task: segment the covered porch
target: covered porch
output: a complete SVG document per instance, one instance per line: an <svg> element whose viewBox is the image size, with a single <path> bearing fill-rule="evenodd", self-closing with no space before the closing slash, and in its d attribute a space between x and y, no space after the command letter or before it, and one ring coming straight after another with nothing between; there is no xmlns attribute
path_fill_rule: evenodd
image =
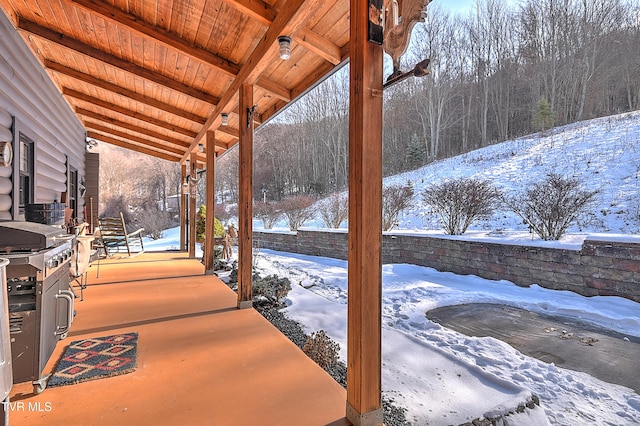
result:
<svg viewBox="0 0 640 426"><path fill-rule="evenodd" d="M149 252L133 257L101 260L98 279L96 262L88 271L88 286L84 293L84 301L77 303L77 314L68 339L60 341L44 372L51 373L70 341L134 331L139 333L137 369L132 373L67 386L48 388L39 395L33 395L31 383L15 384L11 393L10 423L14 425L67 424L115 425L132 424L253 425L348 425L345 415L346 391L256 311L252 309L237 309L237 295L215 276L203 274L204 266L181 252Z"/></svg>

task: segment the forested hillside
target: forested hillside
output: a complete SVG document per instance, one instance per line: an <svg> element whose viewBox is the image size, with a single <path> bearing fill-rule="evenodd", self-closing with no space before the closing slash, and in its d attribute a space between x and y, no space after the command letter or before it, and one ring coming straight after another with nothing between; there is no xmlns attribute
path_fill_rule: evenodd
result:
<svg viewBox="0 0 640 426"><path fill-rule="evenodd" d="M430 75L420 79L410 79L385 90L384 145L385 175L397 174L436 160L560 125L640 108L640 4L633 0L526 0L517 4L500 0L478 1L477 11L467 16L453 16L438 5L445 0L435 0L429 6L426 22L415 27L409 52L403 60L403 70L410 70L419 59L430 58ZM295 194L325 195L346 186L348 125L348 66L306 95L279 117L258 130L255 158L255 199L261 199L265 189L267 199L276 200ZM237 152L233 149L218 161L218 190L227 202L234 198L237 190Z"/></svg>

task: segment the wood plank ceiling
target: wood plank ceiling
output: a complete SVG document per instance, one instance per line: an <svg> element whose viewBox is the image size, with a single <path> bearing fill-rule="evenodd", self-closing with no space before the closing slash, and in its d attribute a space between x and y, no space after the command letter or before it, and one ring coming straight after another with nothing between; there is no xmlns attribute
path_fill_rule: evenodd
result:
<svg viewBox="0 0 640 426"><path fill-rule="evenodd" d="M23 37L86 128L88 137L172 161L183 161L203 143L207 131L216 129L216 153L220 154L237 143L239 131L238 114L238 90L243 82L255 84L254 100L257 107L254 119L259 125L326 76L349 55L349 0L0 0L0 6ZM283 35L292 37L290 60L280 60L278 53L278 37ZM229 113L229 125L221 126L221 113ZM204 154L199 154L199 161L204 162Z"/></svg>

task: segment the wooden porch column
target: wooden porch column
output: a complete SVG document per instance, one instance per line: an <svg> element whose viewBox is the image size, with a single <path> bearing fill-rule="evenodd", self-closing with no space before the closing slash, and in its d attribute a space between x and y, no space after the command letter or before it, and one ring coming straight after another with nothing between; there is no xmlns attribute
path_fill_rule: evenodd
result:
<svg viewBox="0 0 640 426"><path fill-rule="evenodd" d="M205 269L205 274L209 275L214 273L214 250L215 218L214 214L215 210L215 132L209 130L206 134L206 213L207 213L205 225L205 244L203 256L203 261Z"/></svg>
<svg viewBox="0 0 640 426"><path fill-rule="evenodd" d="M382 46L368 41L369 5L368 0L350 0L351 13L350 32L350 89L349 156L348 287L348 353L346 418L355 426L381 425L383 421L381 398L381 300L382 270L381 257L382 231L382 139L383 51Z"/></svg>
<svg viewBox="0 0 640 426"><path fill-rule="evenodd" d="M195 258L196 240L196 213L197 209L196 204L196 190L195 183L197 155L193 151L190 155L190 169L188 172L190 177L189 192L189 258Z"/></svg>
<svg viewBox="0 0 640 426"><path fill-rule="evenodd" d="M180 192L180 232L180 251L187 251L186 239L187 226L187 195L183 193L182 185L185 181L186 175L186 167L183 163L181 166L181 178L179 190Z"/></svg>
<svg viewBox="0 0 640 426"><path fill-rule="evenodd" d="M253 85L245 83L239 89L239 114L240 118L239 125L240 129L239 146L239 185L238 222L238 308L242 309L252 307L252 198L253 176L253 120L250 116L253 106Z"/></svg>

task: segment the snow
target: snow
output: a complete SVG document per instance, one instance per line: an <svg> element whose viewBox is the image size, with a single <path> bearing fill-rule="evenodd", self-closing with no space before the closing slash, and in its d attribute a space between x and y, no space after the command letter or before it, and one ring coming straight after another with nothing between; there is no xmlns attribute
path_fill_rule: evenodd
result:
<svg viewBox="0 0 640 426"><path fill-rule="evenodd" d="M525 289L507 281L493 281L473 276L462 276L408 264L384 264L383 269L382 307L383 339L383 393L408 410L407 419L417 425L460 424L482 416L490 417L510 411L534 394L540 398L541 407L508 417L508 425L640 425L640 396L631 389L601 381L587 374L561 368L524 355L504 342L488 337L470 337L442 327L426 318L425 313L437 307L476 302L500 303L536 312L575 318L631 336L640 336L640 304L626 299L610 296L584 297L571 292L548 290L535 285ZM638 180L640 176L640 113L635 112L566 126L543 138L522 138L435 163L421 169L385 179L385 183L415 183L416 207L402 216L400 233L427 233L445 238L474 238L486 241L579 249L584 239L638 242L639 216ZM531 236L518 219L503 211L461 237L444 236L421 201L420 192L426 184L442 179L462 176L491 177L505 190L518 190L549 172L579 176L588 187L600 189L599 205L594 219L570 230L570 235L557 242L541 241ZM274 274L291 279L293 289L286 298L286 315L302 324L308 334L323 329L340 345L340 358L346 361L347 311L347 263L341 260L264 250L257 252L256 265L262 275ZM178 248L178 230L166 230L164 240L144 244L147 249ZM306 225L312 228L322 226L316 221Z"/></svg>

